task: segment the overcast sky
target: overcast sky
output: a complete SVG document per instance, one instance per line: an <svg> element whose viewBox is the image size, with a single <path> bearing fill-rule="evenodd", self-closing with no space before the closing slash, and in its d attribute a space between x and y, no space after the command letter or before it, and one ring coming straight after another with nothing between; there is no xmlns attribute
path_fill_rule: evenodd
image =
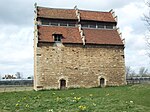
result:
<svg viewBox="0 0 150 112"><path fill-rule="evenodd" d="M14 74L17 72L21 72L24 76L24 77L33 75L33 39L34 21L33 23L34 15L34 4L36 1L38 5L46 7L59 8L69 8L73 9L74 6L77 5L79 9L93 10L100 11L108 11L113 8L118 18L118 27L120 28L120 32L122 32L122 38L125 38L125 56L126 66L131 66L134 71L138 72L139 67L145 67L150 69L150 60L146 54L147 52L145 37L147 29L145 24L142 20L144 13L148 13L148 10L145 4L145 0L0 0L0 74Z"/></svg>

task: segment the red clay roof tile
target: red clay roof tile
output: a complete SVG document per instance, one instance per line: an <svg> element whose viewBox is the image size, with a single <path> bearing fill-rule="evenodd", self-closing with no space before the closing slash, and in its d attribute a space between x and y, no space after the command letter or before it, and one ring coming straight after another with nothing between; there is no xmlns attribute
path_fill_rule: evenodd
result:
<svg viewBox="0 0 150 112"><path fill-rule="evenodd" d="M76 11L73 9L58 9L52 8L38 7L38 17L50 18L53 19L51 18L56 19L72 19L77 20ZM111 13L109 12L105 12L91 11L79 10L80 16L82 21L83 20L90 20L95 21L110 22L116 22Z"/></svg>
<svg viewBox="0 0 150 112"><path fill-rule="evenodd" d="M62 42L63 43L78 43L82 44L82 40L80 35L79 30L77 27L70 27L52 26L38 26L39 36L38 38L39 42L54 42L53 35L54 34L62 34L63 37ZM117 31L117 30L98 29L90 29L84 28L83 30L86 40L86 44L96 44L113 45L124 45ZM38 17L52 18L55 19L76 19L77 21L77 18L75 14L75 10L73 9L54 9L50 8L38 7ZM84 20L100 21L105 22L116 22L111 13L109 12L105 12L87 11L79 10L81 18L81 21Z"/></svg>
<svg viewBox="0 0 150 112"><path fill-rule="evenodd" d="M106 45L104 44L109 45L123 45L123 42L122 42L117 30L111 30L97 29L85 29L83 30L85 35L86 40L86 44L90 43L91 44L102 44Z"/></svg>
<svg viewBox="0 0 150 112"><path fill-rule="evenodd" d="M62 34L63 36L62 43L79 43L81 44L82 42L81 37L79 33L79 31L77 27L65 27L49 26L39 26L39 43L40 41L43 42L54 42L53 36L52 36L55 32L55 34L59 33L57 34ZM94 29L83 29L86 40L86 44L95 44L112 45L123 45L123 44L119 35L117 31L115 30L110 30Z"/></svg>
<svg viewBox="0 0 150 112"><path fill-rule="evenodd" d="M81 15L79 16L81 16L81 20L90 20L97 21L110 22L116 22L111 13L109 12L105 12L91 11L79 10L79 11Z"/></svg>
<svg viewBox="0 0 150 112"><path fill-rule="evenodd" d="M81 37L80 36L79 31L77 27L65 27L49 26L39 26L39 41L52 42L54 42L53 36L52 36L55 32L55 34L59 33L57 34L62 34L63 37L62 42L63 43L82 43Z"/></svg>
<svg viewBox="0 0 150 112"><path fill-rule="evenodd" d="M38 7L37 11L38 9L38 17L50 18L61 19L73 19L77 20L77 18L75 14L75 10L71 9L58 9L50 8Z"/></svg>

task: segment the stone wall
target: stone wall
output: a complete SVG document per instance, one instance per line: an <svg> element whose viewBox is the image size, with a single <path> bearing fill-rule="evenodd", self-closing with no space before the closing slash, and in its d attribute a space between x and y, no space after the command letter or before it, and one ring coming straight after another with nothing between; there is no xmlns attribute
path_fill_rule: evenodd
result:
<svg viewBox="0 0 150 112"><path fill-rule="evenodd" d="M126 84L125 77L125 72L124 51L124 47L122 46L118 46L86 45L84 48L83 45L72 44L67 44L61 45L63 44L47 43L39 43L39 47L37 47L37 53L34 57L38 60L35 63L36 68L35 77L36 75L35 88L37 90L42 88L46 89L50 89L54 88L56 89L60 88L60 80L62 79L66 80L66 86L67 88L76 87L85 87L87 88L92 87L96 87L100 85L100 78L104 78L105 80L105 85L114 86L122 85Z"/></svg>

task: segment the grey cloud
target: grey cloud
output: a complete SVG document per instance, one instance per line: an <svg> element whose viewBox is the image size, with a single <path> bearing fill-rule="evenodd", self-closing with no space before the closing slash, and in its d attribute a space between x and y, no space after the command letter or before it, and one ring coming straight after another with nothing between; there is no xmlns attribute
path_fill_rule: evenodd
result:
<svg viewBox="0 0 150 112"><path fill-rule="evenodd" d="M90 5L89 3L89 5L93 10L94 7L99 10L106 10L114 9L118 8L116 9L120 8L124 7L124 6L129 4L129 3L133 2L133 1L129 0L106 0L105 2L103 1L97 0L97 3L92 3L92 0L91 3L92 4L94 5ZM135 2L140 0L134 0L134 1Z"/></svg>
<svg viewBox="0 0 150 112"><path fill-rule="evenodd" d="M0 72L3 74L11 73L13 74L17 72L23 72L23 74L28 74L33 75L33 28L31 27L24 27L20 28L19 26L13 25L7 25L5 26L1 26L0 37L0 42L3 44L0 44L0 49L1 47L0 54L1 58L0 59Z"/></svg>
<svg viewBox="0 0 150 112"><path fill-rule="evenodd" d="M33 23L32 24L33 20L33 16L34 12L33 13L34 5L33 7L34 1L32 0L26 0L28 1L22 0L1 0L0 3L0 24L9 25L7 24L23 25L32 25Z"/></svg>
<svg viewBox="0 0 150 112"><path fill-rule="evenodd" d="M128 0L107 0L104 2L105 1L96 0L92 1L94 0L88 1L90 0L74 0L76 1L68 0L33 0L26 0L28 1L22 0L1 0L0 3L0 24L8 24L25 25L33 25L34 11L34 3L36 2L39 4L37 5L52 7L64 7L64 8L68 7L72 8L76 5L77 5L82 9L100 10L109 10L112 8L118 8L123 7L123 6L128 4L134 1ZM135 0L134 2L141 1L139 0Z"/></svg>
<svg viewBox="0 0 150 112"><path fill-rule="evenodd" d="M13 64L15 65L10 65L6 64L8 65L0 64L0 68L1 68L0 74L4 74L2 75L7 74L15 74L17 72L21 72L24 76L25 77L33 75L33 64L25 63L21 65ZM3 66L8 66L6 67L1 67Z"/></svg>
<svg viewBox="0 0 150 112"><path fill-rule="evenodd" d="M101 10L99 11L103 10L109 10L113 8L113 9L118 8L124 7L123 6L128 4L132 2L141 2L141 0L133 0L135 1L129 0L104 0L106 1L98 0L54 0L48 1L50 0L45 0L44 2L42 1L38 1L38 4L41 5L49 7L60 7L67 8L65 7L72 8L76 5L77 5L80 10L80 8L82 9Z"/></svg>
<svg viewBox="0 0 150 112"><path fill-rule="evenodd" d="M131 49L129 50L125 50L125 55L126 53L125 58L126 66L130 66L134 69L132 70L135 70L135 72L139 72L138 71L140 67L145 67L149 69L149 65L148 61L150 61L145 53L145 55L139 55L137 50L133 50Z"/></svg>

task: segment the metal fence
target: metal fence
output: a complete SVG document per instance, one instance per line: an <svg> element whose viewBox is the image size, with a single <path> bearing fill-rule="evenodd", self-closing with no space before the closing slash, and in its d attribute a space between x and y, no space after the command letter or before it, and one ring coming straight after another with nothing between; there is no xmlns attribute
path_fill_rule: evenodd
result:
<svg viewBox="0 0 150 112"><path fill-rule="evenodd" d="M0 92L7 92L22 91L28 91L33 90L33 79L1 79L0 82Z"/></svg>
<svg viewBox="0 0 150 112"><path fill-rule="evenodd" d="M132 78L127 78L126 80L128 85L129 84L141 84L146 83L150 84L150 77L130 77Z"/></svg>
<svg viewBox="0 0 150 112"><path fill-rule="evenodd" d="M24 85L29 86L33 86L33 79L1 79L0 82L0 86L3 85L22 85L23 86Z"/></svg>
<svg viewBox="0 0 150 112"><path fill-rule="evenodd" d="M3 85L4 86L0 86L0 92L11 92L24 91L29 91L33 90L33 86L15 86L17 85L13 86Z"/></svg>

